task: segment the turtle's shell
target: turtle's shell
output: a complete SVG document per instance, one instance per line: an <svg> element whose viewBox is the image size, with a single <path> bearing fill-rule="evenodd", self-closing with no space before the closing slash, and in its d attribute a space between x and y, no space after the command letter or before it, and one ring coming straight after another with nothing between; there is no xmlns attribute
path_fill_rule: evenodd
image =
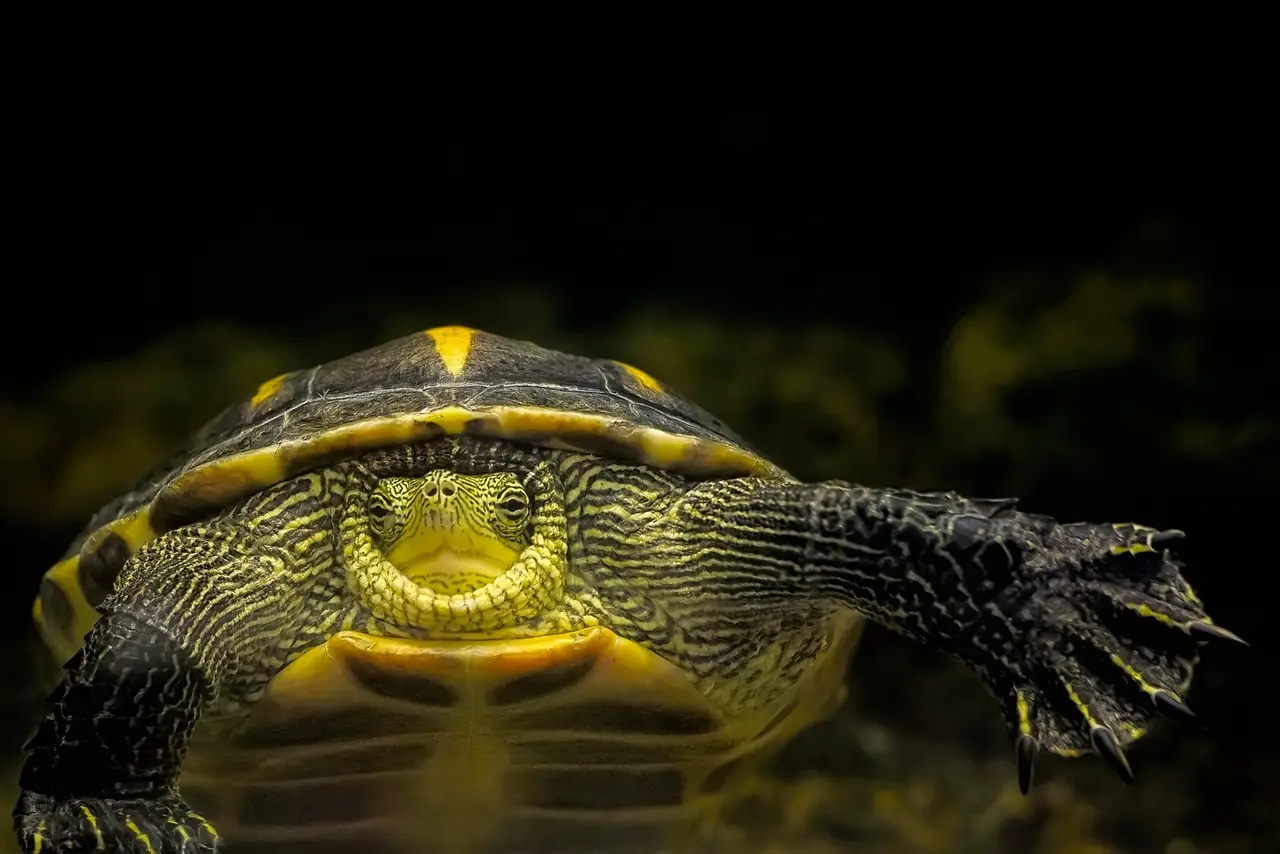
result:
<svg viewBox="0 0 1280 854"><path fill-rule="evenodd" d="M187 449L97 513L60 562L46 574L35 608L35 619L48 645L65 660L77 650L127 556L153 537L295 475L381 447L457 434L496 437L552 448L579 450L667 469L695 478L755 475L786 477L784 472L752 450L721 421L677 395L639 369L623 363L571 355L463 327L442 327L411 335L311 369L285 374L264 382L251 398L229 408L206 425Z"/></svg>

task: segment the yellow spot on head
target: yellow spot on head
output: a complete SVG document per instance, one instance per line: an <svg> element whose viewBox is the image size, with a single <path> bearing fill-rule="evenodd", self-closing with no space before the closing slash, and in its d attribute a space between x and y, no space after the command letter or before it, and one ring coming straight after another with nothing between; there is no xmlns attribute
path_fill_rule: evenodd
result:
<svg viewBox="0 0 1280 854"><path fill-rule="evenodd" d="M427 330L426 335L431 338L446 369L452 377L456 377L462 372L470 354L476 330L458 325Z"/></svg>
<svg viewBox="0 0 1280 854"><path fill-rule="evenodd" d="M619 366L637 382L643 387L655 393L663 393L663 388L660 382L647 373L638 368L623 362L616 362Z"/></svg>
<svg viewBox="0 0 1280 854"><path fill-rule="evenodd" d="M259 406L276 395L279 391L288 375L287 373L272 378L262 383L254 395L251 400L251 405L255 407Z"/></svg>

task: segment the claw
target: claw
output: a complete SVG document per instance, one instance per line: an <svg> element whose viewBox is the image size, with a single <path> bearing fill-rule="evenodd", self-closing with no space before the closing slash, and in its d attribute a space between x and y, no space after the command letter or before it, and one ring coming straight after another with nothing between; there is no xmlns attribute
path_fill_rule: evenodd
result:
<svg viewBox="0 0 1280 854"><path fill-rule="evenodd" d="M1038 749L1038 742L1030 735L1023 734L1016 737L1016 748L1018 764L1018 774L1020 790L1023 795L1028 794L1033 780L1034 763Z"/></svg>
<svg viewBox="0 0 1280 854"><path fill-rule="evenodd" d="M1159 690L1152 695L1157 708L1167 717L1175 717L1191 721L1197 717L1192 710L1173 695L1167 691Z"/></svg>
<svg viewBox="0 0 1280 854"><path fill-rule="evenodd" d="M1175 529L1159 531L1149 536L1148 540L1148 544L1152 549L1161 550L1170 547L1175 541L1185 537L1185 532Z"/></svg>
<svg viewBox="0 0 1280 854"><path fill-rule="evenodd" d="M1213 624L1201 621L1196 621L1189 624L1188 629L1191 634L1201 634L1210 638L1221 639L1231 641L1248 647L1250 645L1237 635L1230 631Z"/></svg>
<svg viewBox="0 0 1280 854"><path fill-rule="evenodd" d="M1105 727L1095 727L1091 733L1091 741L1095 751L1111 765L1126 784L1131 784L1135 778L1131 768L1113 733Z"/></svg>

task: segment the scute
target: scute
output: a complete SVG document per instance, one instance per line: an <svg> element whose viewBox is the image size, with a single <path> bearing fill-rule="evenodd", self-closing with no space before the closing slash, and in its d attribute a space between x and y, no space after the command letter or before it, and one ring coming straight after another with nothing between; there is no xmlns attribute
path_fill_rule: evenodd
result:
<svg viewBox="0 0 1280 854"><path fill-rule="evenodd" d="M37 613L42 633L55 650L77 649L89 624L79 617L97 606L129 554L151 538L285 479L378 448L450 435L487 436L560 449L589 452L705 478L751 475L786 477L786 473L751 449L720 420L675 394L638 368L619 362L572 355L456 325L427 330L310 369L280 375L264 382L250 398L225 410L199 431L192 445L100 511L64 557L74 562L59 584L77 617L68 625ZM93 554L93 589L83 588L75 560ZM129 550L115 548L117 536Z"/></svg>

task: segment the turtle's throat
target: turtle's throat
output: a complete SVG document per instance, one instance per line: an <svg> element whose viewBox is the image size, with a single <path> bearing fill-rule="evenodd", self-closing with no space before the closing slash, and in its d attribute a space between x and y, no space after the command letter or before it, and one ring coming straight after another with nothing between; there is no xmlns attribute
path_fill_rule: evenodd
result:
<svg viewBox="0 0 1280 854"><path fill-rule="evenodd" d="M447 524L428 518L401 537L386 554L386 558L416 585L444 595L473 592L507 571L518 558L518 552L496 539L476 535L462 527Z"/></svg>

